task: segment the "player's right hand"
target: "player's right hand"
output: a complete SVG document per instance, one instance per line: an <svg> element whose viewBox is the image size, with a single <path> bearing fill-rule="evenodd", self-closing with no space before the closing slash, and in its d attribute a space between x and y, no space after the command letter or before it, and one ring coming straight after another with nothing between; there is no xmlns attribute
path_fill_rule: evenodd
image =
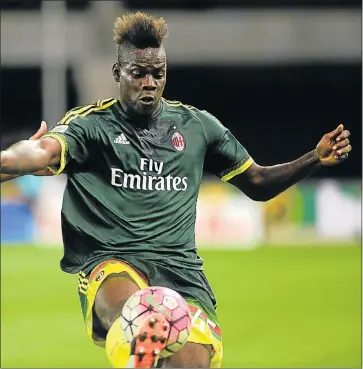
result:
<svg viewBox="0 0 363 369"><path fill-rule="evenodd" d="M47 123L44 121L42 121L40 126L37 132L28 139L31 140L36 140L42 137L47 131Z"/></svg>
<svg viewBox="0 0 363 369"><path fill-rule="evenodd" d="M42 121L40 126L37 132L28 139L31 140L35 140L40 139L46 132L47 134L47 123L44 121ZM51 176L54 174L47 168L45 169L43 169L32 174L32 175L39 176Z"/></svg>

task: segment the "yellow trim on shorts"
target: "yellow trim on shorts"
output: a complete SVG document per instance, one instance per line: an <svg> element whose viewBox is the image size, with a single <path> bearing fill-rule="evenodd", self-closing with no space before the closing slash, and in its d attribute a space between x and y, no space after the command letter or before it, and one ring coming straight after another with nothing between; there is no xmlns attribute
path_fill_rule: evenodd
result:
<svg viewBox="0 0 363 369"><path fill-rule="evenodd" d="M241 174L247 170L254 162L254 160L250 157L246 162L236 169L223 176L221 179L222 181L227 182L231 179L237 175Z"/></svg>
<svg viewBox="0 0 363 369"><path fill-rule="evenodd" d="M85 274L86 273L80 272L79 271L78 278L78 291L81 293L85 295L87 295L88 283L88 279Z"/></svg>
<svg viewBox="0 0 363 369"><path fill-rule="evenodd" d="M201 307L196 303L187 300L189 306L196 308L195 311L191 312L192 318L192 328L188 340L188 342L206 345L211 345L213 349L210 366L213 368L220 368L221 366L223 355L223 348L222 337L221 335L217 337L213 332L212 326L216 327L216 323L211 320L207 316Z"/></svg>

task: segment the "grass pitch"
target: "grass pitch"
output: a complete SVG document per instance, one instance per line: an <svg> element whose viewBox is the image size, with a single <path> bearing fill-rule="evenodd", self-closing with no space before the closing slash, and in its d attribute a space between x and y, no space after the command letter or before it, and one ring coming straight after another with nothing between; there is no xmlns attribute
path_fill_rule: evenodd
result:
<svg viewBox="0 0 363 369"><path fill-rule="evenodd" d="M349 247L268 247L247 251L200 251L205 260L205 269L217 297L224 344L224 367L273 368L356 368L361 366L361 248L357 245ZM63 251L22 246L18 247L1 247L1 367L14 368L41 368L89 368L110 367L102 349L95 347L88 339L82 317L77 294L77 277L60 272L59 260Z"/></svg>

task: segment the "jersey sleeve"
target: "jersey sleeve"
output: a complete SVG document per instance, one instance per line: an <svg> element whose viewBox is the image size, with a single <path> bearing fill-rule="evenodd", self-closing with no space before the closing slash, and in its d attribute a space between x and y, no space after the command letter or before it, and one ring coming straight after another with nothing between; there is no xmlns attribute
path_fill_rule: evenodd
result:
<svg viewBox="0 0 363 369"><path fill-rule="evenodd" d="M216 175L223 181L227 182L234 177L244 172L253 164L253 160L245 148L219 120L209 113L203 110L199 116L199 118L203 125L207 143L207 150L205 159L204 168L206 171Z"/></svg>
<svg viewBox="0 0 363 369"><path fill-rule="evenodd" d="M42 137L51 137L57 140L61 146L61 156L59 166L49 168L53 173L57 175L62 173L66 169L68 169L76 164L81 165L85 163L90 158L90 145L92 141L92 132L93 120L92 116L81 117L73 114L68 119L64 120L70 113L68 112L62 120L52 129Z"/></svg>

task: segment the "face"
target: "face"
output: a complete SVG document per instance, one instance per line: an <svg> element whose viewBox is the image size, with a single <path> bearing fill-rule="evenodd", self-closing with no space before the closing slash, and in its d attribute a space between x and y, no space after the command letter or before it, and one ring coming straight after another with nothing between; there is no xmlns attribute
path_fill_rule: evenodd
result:
<svg viewBox="0 0 363 369"><path fill-rule="evenodd" d="M115 79L118 83L120 99L122 105L126 111L130 111L139 115L146 116L150 116L156 109L163 93L166 80L166 56L163 48L155 48L137 49L133 47L128 47L122 54L122 60L113 65L113 74Z"/></svg>

